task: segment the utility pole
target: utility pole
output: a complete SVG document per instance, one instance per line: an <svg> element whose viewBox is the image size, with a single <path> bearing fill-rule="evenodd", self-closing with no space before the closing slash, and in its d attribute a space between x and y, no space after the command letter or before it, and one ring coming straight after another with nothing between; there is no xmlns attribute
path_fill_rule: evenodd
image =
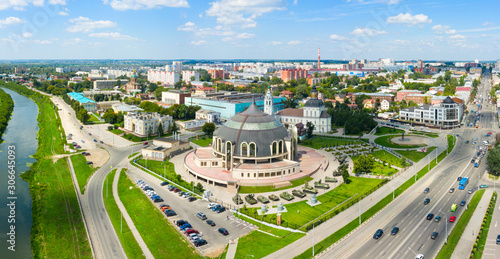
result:
<svg viewBox="0 0 500 259"><path fill-rule="evenodd" d="M313 247L312 254L313 258L315 255L315 249L314 245L315 245L314 239L315 235L314 228L314 221L313 224L313 244L312 249Z"/></svg>
<svg viewBox="0 0 500 259"><path fill-rule="evenodd" d="M361 201L360 199L358 203L359 211L359 225L361 225Z"/></svg>

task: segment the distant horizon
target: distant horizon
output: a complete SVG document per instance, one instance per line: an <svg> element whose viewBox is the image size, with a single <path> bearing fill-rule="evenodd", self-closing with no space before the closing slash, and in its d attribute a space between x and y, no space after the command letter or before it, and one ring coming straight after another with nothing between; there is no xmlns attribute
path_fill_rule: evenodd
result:
<svg viewBox="0 0 500 259"><path fill-rule="evenodd" d="M43 61L107 61L153 61L157 62L188 61L200 61L198 62L203 63L202 61L212 62L213 61L221 61L256 62L312 62L317 63L317 59L245 59L241 58L229 59L142 59L137 58L110 59L106 58L100 59L72 59L67 59L0 59L0 62L14 62ZM421 60L425 63L432 63L465 62L475 62L475 60ZM321 62L348 62L352 60L326 59L325 60L321 59ZM421 59L404 59L398 60L394 59L395 64L396 63L400 62L417 61ZM479 60L479 63L496 63L498 60ZM377 59L365 59L369 62L379 61ZM359 61L361 59L355 59Z"/></svg>

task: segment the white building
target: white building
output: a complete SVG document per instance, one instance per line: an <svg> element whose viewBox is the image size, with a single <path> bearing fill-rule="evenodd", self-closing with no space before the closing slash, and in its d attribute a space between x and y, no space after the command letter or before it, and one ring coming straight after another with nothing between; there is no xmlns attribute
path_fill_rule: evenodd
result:
<svg viewBox="0 0 500 259"><path fill-rule="evenodd" d="M213 123L217 124L220 123L221 114L219 112L211 111L213 110L199 109L195 114L195 119L200 119L204 120L209 123Z"/></svg>
<svg viewBox="0 0 500 259"><path fill-rule="evenodd" d="M128 83L128 81L123 79L121 80L95 80L93 83L93 88L94 90L113 89L118 83L118 81L120 81L120 83L122 86Z"/></svg>
<svg viewBox="0 0 500 259"><path fill-rule="evenodd" d="M277 112L276 119L282 124L289 128L299 123L305 125L309 122L312 122L315 127L314 132L322 133L326 133L331 131L331 117L326 111L325 105L322 101L317 98L318 93L314 85L311 91L311 99L308 100L303 108L297 109L288 108Z"/></svg>
<svg viewBox="0 0 500 259"><path fill-rule="evenodd" d="M179 81L180 81L180 74L177 72L172 72L156 69L154 70L149 70L148 73L148 81L154 83L160 82L161 84L166 85L173 85Z"/></svg>
<svg viewBox="0 0 500 259"><path fill-rule="evenodd" d="M438 105L430 106L432 105L425 105L418 107L411 107L403 109L399 112L400 119L405 121L414 122L421 124L437 126L447 127L460 125L460 121L462 117L463 111L462 105L455 102L452 98L448 97L442 102Z"/></svg>
<svg viewBox="0 0 500 259"><path fill-rule="evenodd" d="M172 116L167 115L163 115L156 113L144 113L128 112L124 117L124 129L133 133L140 136L146 136L148 133L153 135L158 133L157 131L160 124L162 124L163 132L167 132L168 128L173 122Z"/></svg>
<svg viewBox="0 0 500 259"><path fill-rule="evenodd" d="M379 110L382 111L388 110L390 107L390 102L386 99L382 99L380 102Z"/></svg>
<svg viewBox="0 0 500 259"><path fill-rule="evenodd" d="M198 71L182 71L182 77L183 81L187 83L193 81L199 81L200 77L200 75ZM194 77L194 80L191 80L191 77Z"/></svg>
<svg viewBox="0 0 500 259"><path fill-rule="evenodd" d="M174 122L179 126L180 129L191 129L199 127L201 127L206 124L206 120L202 119L193 119L195 120L182 121L178 121Z"/></svg>

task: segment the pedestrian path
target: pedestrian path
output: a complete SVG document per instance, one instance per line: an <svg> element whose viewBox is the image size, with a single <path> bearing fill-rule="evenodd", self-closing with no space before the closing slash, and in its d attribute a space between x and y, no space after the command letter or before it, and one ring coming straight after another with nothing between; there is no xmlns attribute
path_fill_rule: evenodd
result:
<svg viewBox="0 0 500 259"><path fill-rule="evenodd" d="M114 180L113 181L113 196L119 208L122 213L122 215L129 227L131 231L138 243L142 250L145 257L148 258L154 259L153 255L152 254L139 233L120 199L118 193L118 181L120 176L121 170L121 168L117 168L117 169Z"/></svg>
<svg viewBox="0 0 500 259"><path fill-rule="evenodd" d="M229 242L228 250L226 254L226 259L234 259L235 257L236 252L238 243L238 239L234 240L231 240L233 241Z"/></svg>
<svg viewBox="0 0 500 259"><path fill-rule="evenodd" d="M470 219L451 257L452 259L467 258L470 256L474 244L481 227L482 222L489 205L489 203L493 194L493 190L486 190L479 203L474 213Z"/></svg>

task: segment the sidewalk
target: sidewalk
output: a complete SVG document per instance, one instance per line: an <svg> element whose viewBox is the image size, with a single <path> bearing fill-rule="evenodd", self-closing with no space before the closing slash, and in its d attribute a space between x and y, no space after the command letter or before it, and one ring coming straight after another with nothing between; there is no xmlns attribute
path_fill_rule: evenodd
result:
<svg viewBox="0 0 500 259"><path fill-rule="evenodd" d="M117 168L117 169L113 183L113 195L116 202L125 220L134 236L142 250L146 258L150 258L154 259L153 255L152 254L142 238L140 234L136 228L119 197L118 192L118 181L120 176L121 168Z"/></svg>
<svg viewBox="0 0 500 259"><path fill-rule="evenodd" d="M488 208L489 203L493 194L492 190L487 189L484 194L479 203L474 213L470 219L451 257L452 258L467 258L469 257L478 234L481 227L482 221Z"/></svg>
<svg viewBox="0 0 500 259"><path fill-rule="evenodd" d="M238 243L238 239L237 239L233 241L235 242L229 242L228 250L226 254L226 259L234 259L235 257L236 252Z"/></svg>

